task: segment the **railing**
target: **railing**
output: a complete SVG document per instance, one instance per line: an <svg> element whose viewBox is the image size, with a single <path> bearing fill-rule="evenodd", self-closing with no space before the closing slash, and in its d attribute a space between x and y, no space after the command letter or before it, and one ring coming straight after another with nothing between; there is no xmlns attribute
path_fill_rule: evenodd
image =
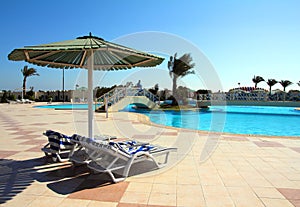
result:
<svg viewBox="0 0 300 207"><path fill-rule="evenodd" d="M154 103L160 99L155 95L148 91L149 90L133 87L117 87L112 90L106 93L97 99L97 103L101 106L100 107L104 105L106 100L109 107L117 103L124 98L128 96L144 96L146 97Z"/></svg>
<svg viewBox="0 0 300 207"><path fill-rule="evenodd" d="M203 100L203 101L207 100L224 101L299 101L300 99L300 95L298 94L293 94L293 95L281 93L279 94L273 94L271 95L267 93L262 93L259 92L255 93L223 93L203 94L199 94L198 96L198 100Z"/></svg>
<svg viewBox="0 0 300 207"><path fill-rule="evenodd" d="M247 101L265 101L268 99L268 95L265 93L228 93L224 94L206 94L208 95L206 100L225 100L230 101L234 100Z"/></svg>

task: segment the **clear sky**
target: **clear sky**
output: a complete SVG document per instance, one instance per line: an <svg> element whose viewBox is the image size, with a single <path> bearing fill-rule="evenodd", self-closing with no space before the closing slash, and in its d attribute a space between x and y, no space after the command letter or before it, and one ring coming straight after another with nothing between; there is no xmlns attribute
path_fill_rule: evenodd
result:
<svg viewBox="0 0 300 207"><path fill-rule="evenodd" d="M7 55L14 49L25 46L42 44L73 39L79 36L86 35L90 32L109 41L122 42L122 37L137 33L153 31L176 36L190 43L203 53L213 66L221 81L222 86L221 90L226 91L231 88L238 87L238 82L243 86L253 86L252 79L254 75L260 75L266 79L289 80L295 83L286 89L300 89L296 83L300 81L300 0L216 0L204 1L200 0L188 1L171 0L167 1L157 0L148 1L136 0L119 1L79 0L53 0L49 1L29 0L24 1L16 0L2 0L0 4L0 22L1 26L0 51L0 68L1 72L0 89L13 90L22 86L22 75L20 71L25 65L37 68L40 77L30 77L27 82L27 87L33 86L35 90L50 90L61 89L61 84L62 71L57 69L42 68L23 62L8 61ZM171 82L167 70L166 61L161 65L157 67L157 74L152 68L143 73L144 69L133 69L129 71L104 73L98 72L102 77L96 81L96 85L107 86L118 84L125 80L137 82L140 78L146 87L150 87L158 83L161 88L171 88ZM84 86L80 81L81 73L79 69L66 71L65 89L74 89L75 83ZM193 89L199 89L206 86L192 75L182 79L185 85ZM187 53L191 52L175 44L171 47L181 55L183 51ZM201 61L196 59L195 71L204 71ZM168 59L168 54L149 50ZM258 87L268 88L266 83L260 83ZM278 83L274 88L282 88ZM136 49L140 49L138 45L134 45ZM196 57L192 52L192 57Z"/></svg>

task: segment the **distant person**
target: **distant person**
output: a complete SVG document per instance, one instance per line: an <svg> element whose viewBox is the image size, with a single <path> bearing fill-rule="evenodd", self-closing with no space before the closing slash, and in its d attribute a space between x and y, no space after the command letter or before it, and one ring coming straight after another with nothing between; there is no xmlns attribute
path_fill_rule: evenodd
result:
<svg viewBox="0 0 300 207"><path fill-rule="evenodd" d="M52 98L50 97L47 104L52 104Z"/></svg>
<svg viewBox="0 0 300 207"><path fill-rule="evenodd" d="M140 79L136 85L136 87L139 87L137 88L142 89L141 81Z"/></svg>
<svg viewBox="0 0 300 207"><path fill-rule="evenodd" d="M141 95L143 91L141 83L141 80L139 80L137 84L136 85L137 89L138 87L138 95Z"/></svg>

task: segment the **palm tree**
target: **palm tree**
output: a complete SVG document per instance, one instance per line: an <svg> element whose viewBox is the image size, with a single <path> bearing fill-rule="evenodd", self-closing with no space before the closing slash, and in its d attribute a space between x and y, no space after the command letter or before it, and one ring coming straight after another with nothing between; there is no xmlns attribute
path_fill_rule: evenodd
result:
<svg viewBox="0 0 300 207"><path fill-rule="evenodd" d="M292 82L288 80L282 80L278 83L280 83L284 89L284 92L287 91L285 89L287 89L285 88L292 84Z"/></svg>
<svg viewBox="0 0 300 207"><path fill-rule="evenodd" d="M271 96L271 90L272 86L274 86L277 82L278 84L278 81L274 79L268 79L268 81L266 82L269 86L269 93Z"/></svg>
<svg viewBox="0 0 300 207"><path fill-rule="evenodd" d="M265 81L264 78L263 78L260 76L253 76L255 77L251 80L255 83L255 88L257 88L257 84L260 82Z"/></svg>
<svg viewBox="0 0 300 207"><path fill-rule="evenodd" d="M173 90L173 94L174 98L176 96L177 82L178 78L181 78L189 74L193 74L196 73L192 70L190 69L194 68L195 64L191 62L193 61L191 55L189 54L185 54L178 59L176 58L177 54L176 52L174 56L170 56L170 60L168 62L168 67L170 76L172 79L173 83L172 92Z"/></svg>
<svg viewBox="0 0 300 207"><path fill-rule="evenodd" d="M32 68L28 68L28 66L24 66L23 70L22 68L21 71L23 75L23 93L25 96L26 92L26 82L28 77L36 75L39 76L39 75L36 70L37 69Z"/></svg>
<svg viewBox="0 0 300 207"><path fill-rule="evenodd" d="M300 81L296 84L298 84L299 87L300 85Z"/></svg>

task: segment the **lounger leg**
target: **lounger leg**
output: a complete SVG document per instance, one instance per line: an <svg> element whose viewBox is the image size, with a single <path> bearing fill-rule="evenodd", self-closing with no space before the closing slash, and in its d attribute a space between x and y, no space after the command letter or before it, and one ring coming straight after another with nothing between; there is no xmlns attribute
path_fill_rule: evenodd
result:
<svg viewBox="0 0 300 207"><path fill-rule="evenodd" d="M116 178L110 170L106 172L109 174L115 184L116 183L121 182L125 180L126 178L127 177Z"/></svg>
<svg viewBox="0 0 300 207"><path fill-rule="evenodd" d="M134 161L138 155L140 153L138 153L134 155L127 164L124 169L123 174L123 175L125 178L128 177L129 172L132 165ZM149 158L153 161L157 168L162 168L160 167L165 166L163 165L158 163L154 157L150 154L144 154L143 152L143 155L148 157Z"/></svg>
<svg viewBox="0 0 300 207"><path fill-rule="evenodd" d="M77 143L75 144L74 145L69 154L69 158L70 157L74 154L76 148L77 149L78 148L78 144Z"/></svg>
<svg viewBox="0 0 300 207"><path fill-rule="evenodd" d="M44 153L46 157L47 156L51 155L50 151L49 153L50 147L50 143L48 143L41 149Z"/></svg>
<svg viewBox="0 0 300 207"><path fill-rule="evenodd" d="M129 161L125 167L123 173L123 175L125 178L128 177L129 171L133 162L136 157L135 154Z"/></svg>
<svg viewBox="0 0 300 207"><path fill-rule="evenodd" d="M52 154L52 160L53 162L57 162L57 154Z"/></svg>
<svg viewBox="0 0 300 207"><path fill-rule="evenodd" d="M159 164L156 160L152 155L147 156L151 159L152 159L152 160L155 164L157 167L158 168L160 168L164 166L163 164Z"/></svg>
<svg viewBox="0 0 300 207"><path fill-rule="evenodd" d="M163 164L166 164L168 160L169 154L169 152L167 152L165 158L165 160Z"/></svg>

